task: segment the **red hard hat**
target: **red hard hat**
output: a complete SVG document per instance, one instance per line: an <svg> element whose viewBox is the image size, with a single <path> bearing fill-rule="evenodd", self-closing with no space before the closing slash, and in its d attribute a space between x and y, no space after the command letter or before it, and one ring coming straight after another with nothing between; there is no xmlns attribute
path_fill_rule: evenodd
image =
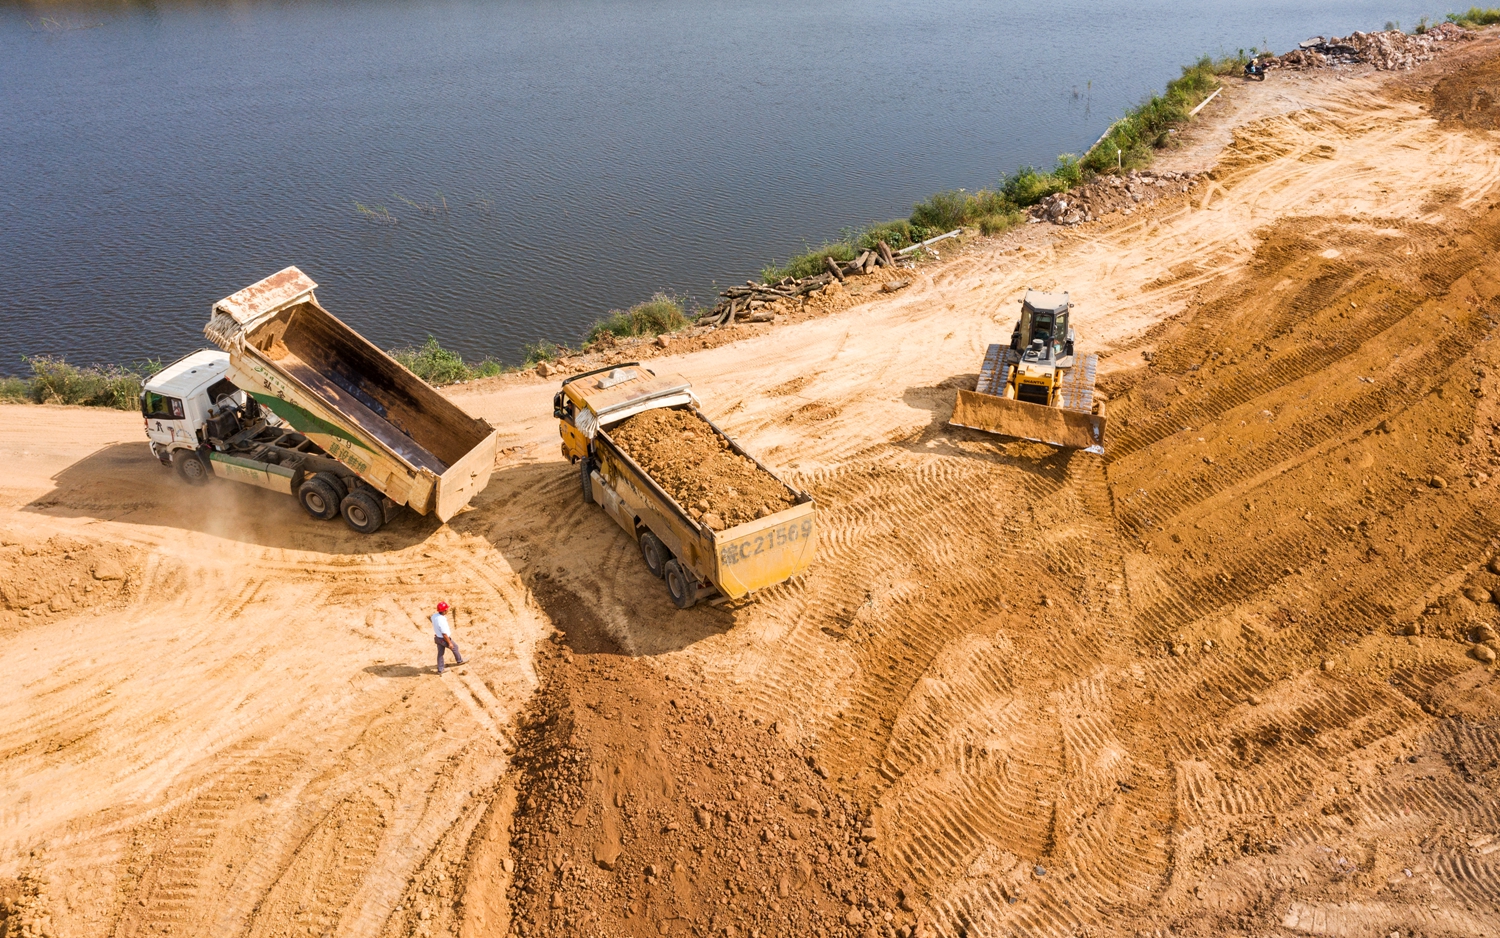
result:
<svg viewBox="0 0 1500 938"><path fill-rule="evenodd" d="M450 607L448 603L444 601L440 601L437 605L436 609L440 613L444 613L448 611Z"/></svg>

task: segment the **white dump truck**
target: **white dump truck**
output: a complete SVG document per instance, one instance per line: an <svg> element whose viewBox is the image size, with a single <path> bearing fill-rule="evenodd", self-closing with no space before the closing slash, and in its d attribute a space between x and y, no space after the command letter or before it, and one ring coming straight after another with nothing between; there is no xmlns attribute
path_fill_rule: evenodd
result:
<svg viewBox="0 0 1500 938"><path fill-rule="evenodd" d="M447 521L488 483L496 453L496 432L484 420L473 418L322 308L314 296L315 283L294 266L215 303L205 334L220 348L193 352L142 383L141 407L152 452L186 481L195 485L220 477L296 496L308 514L321 520L341 515L350 528L363 533L375 533L403 507Z"/></svg>

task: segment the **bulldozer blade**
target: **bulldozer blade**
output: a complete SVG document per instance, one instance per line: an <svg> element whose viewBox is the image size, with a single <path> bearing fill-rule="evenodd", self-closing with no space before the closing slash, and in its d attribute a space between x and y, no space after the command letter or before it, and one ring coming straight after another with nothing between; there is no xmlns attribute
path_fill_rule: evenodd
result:
<svg viewBox="0 0 1500 938"><path fill-rule="evenodd" d="M1102 415L1086 414L974 392L958 390L950 425L983 431L1051 445L1102 454L1106 418Z"/></svg>

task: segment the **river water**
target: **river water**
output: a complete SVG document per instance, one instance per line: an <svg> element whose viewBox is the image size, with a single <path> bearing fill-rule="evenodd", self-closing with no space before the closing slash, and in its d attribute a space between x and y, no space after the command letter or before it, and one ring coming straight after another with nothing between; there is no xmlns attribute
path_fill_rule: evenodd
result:
<svg viewBox="0 0 1500 938"><path fill-rule="evenodd" d="M0 373L19 373L24 355L59 354L79 363L174 357L204 344L200 329L214 300L292 263L318 280L323 305L386 348L432 336L470 356L517 361L526 342L577 342L596 317L662 290L711 303L716 290L848 227L907 214L913 202L939 189L993 185L1004 172L1086 148L1112 120L1199 55L1259 46L1283 51L1309 35L1414 23L1427 9L1408 0L1012 0L827 0L750 0L732 5L689 0L458 0L147 3L125 5L0 7Z"/></svg>

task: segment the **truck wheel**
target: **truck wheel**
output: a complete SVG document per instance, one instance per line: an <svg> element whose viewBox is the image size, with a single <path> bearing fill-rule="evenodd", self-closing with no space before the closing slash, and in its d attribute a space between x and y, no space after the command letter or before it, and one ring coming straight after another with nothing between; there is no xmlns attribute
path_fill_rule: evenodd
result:
<svg viewBox="0 0 1500 938"><path fill-rule="evenodd" d="M386 524L386 513L380 508L380 499L362 489L357 489L344 497L344 501L339 508L344 514L344 524L349 525L361 534L373 534Z"/></svg>
<svg viewBox="0 0 1500 938"><path fill-rule="evenodd" d="M639 540L639 547L645 564L650 572L659 579L664 576L666 563L671 557L670 553L658 537L648 530L641 533Z"/></svg>
<svg viewBox="0 0 1500 938"><path fill-rule="evenodd" d="M384 522L384 514L378 499L365 490L356 490L345 497L340 507L346 524L352 529L363 534L373 534L381 528Z"/></svg>
<svg viewBox="0 0 1500 938"><path fill-rule="evenodd" d="M593 502L591 475L593 470L593 460L585 456L580 462L580 474L582 495L585 505Z"/></svg>
<svg viewBox="0 0 1500 938"><path fill-rule="evenodd" d="M201 457L195 451L187 450L176 450L172 456L172 463L179 477L191 485L200 485L206 483L213 474Z"/></svg>
<svg viewBox="0 0 1500 938"><path fill-rule="evenodd" d="M664 565L664 576L669 593L675 605L682 609L689 609L697 603L697 593L696 584L689 576L676 559L666 561Z"/></svg>
<svg viewBox="0 0 1500 938"><path fill-rule="evenodd" d="M303 482L297 491L298 498L304 509L312 518L319 520L330 520L339 514L342 497L322 474L318 474Z"/></svg>

